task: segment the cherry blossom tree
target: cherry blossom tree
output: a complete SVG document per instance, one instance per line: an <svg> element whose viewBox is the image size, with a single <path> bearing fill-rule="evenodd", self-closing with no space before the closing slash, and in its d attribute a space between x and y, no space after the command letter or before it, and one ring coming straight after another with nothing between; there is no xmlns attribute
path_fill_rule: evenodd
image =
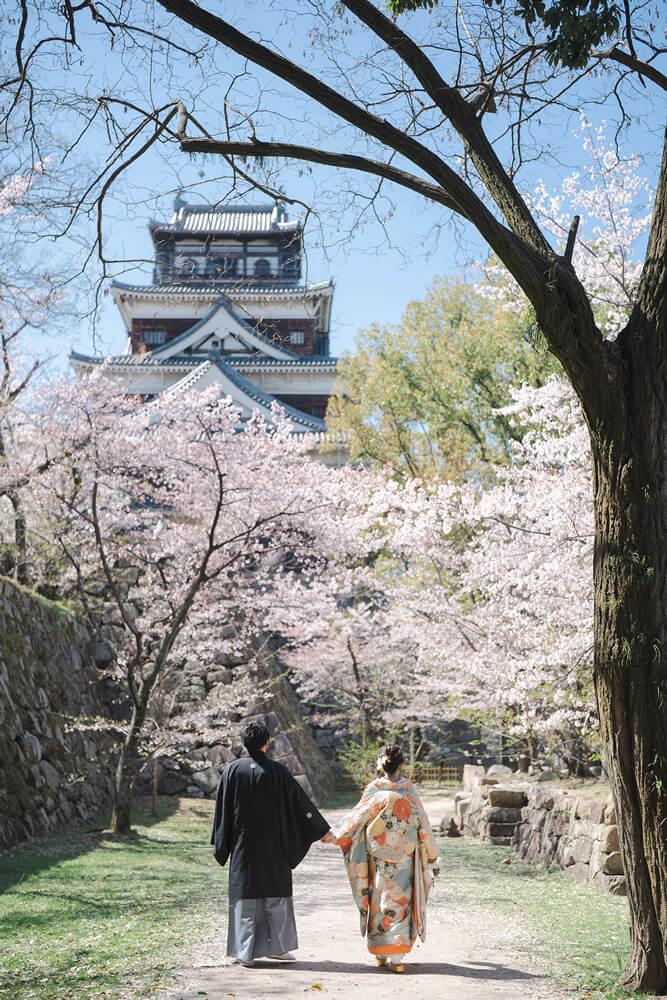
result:
<svg viewBox="0 0 667 1000"><path fill-rule="evenodd" d="M32 448L26 428L22 452L7 474L29 484L32 501L29 530L54 542L60 548L72 583L92 624L98 621L100 592L111 602L122 639L117 643L116 660L132 700L132 713L118 761L111 828L121 833L130 829L133 770L151 696L158 679L184 650L205 659L214 645L237 649L261 627L263 615L271 603L272 576L285 558L298 563L310 549L309 518L323 501L317 478L324 467L307 459L312 442L295 438L277 412L271 427L256 418L243 422L230 400L212 392L167 394L149 404L118 396L114 383L103 375L42 388L25 415L32 431Z"/></svg>
<svg viewBox="0 0 667 1000"><path fill-rule="evenodd" d="M0 185L0 465L7 463L12 437L12 409L26 389L40 366L40 361L27 350L24 341L26 332L43 326L51 318L61 297L48 273L37 271L34 260L25 260L25 249L21 244L22 231L35 223L35 208L29 204L29 193L43 172L43 164L37 163L31 171L9 175ZM20 490L10 487L0 492L0 498L5 497L10 505L11 557L8 561L16 578L25 584L27 578L25 518L23 514Z"/></svg>
<svg viewBox="0 0 667 1000"><path fill-rule="evenodd" d="M534 213L554 239L566 243L572 231L572 264L588 294L600 328L608 338L629 319L635 301L642 268L641 260L651 221L650 205L653 193L643 172L641 158L635 153L622 158L616 144L609 139L609 128L605 122L594 128L583 115L576 138L580 140L585 158L580 169L565 177L560 187L554 191L543 181L525 198ZM477 286L478 292L493 301L502 303L509 312L521 314L531 310L530 303L510 273L495 256L484 267L485 280Z"/></svg>

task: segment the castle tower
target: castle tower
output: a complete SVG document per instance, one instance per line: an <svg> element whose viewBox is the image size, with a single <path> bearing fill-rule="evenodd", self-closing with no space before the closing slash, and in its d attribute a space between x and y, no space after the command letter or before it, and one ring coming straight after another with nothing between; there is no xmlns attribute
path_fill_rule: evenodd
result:
<svg viewBox="0 0 667 1000"><path fill-rule="evenodd" d="M110 290L127 328L124 354L105 359L72 352L69 360L77 371L89 370L105 362L108 375L117 379L123 392L151 397L186 387L218 385L248 415L255 410L270 418L273 401L281 403L295 432L325 432L324 415L335 377L337 360L329 355L329 331L333 282L307 283L302 281L302 223L289 217L281 203L255 206L242 204L193 206L184 202L179 194L169 223L150 223L155 259L152 284L134 285L113 281Z"/></svg>

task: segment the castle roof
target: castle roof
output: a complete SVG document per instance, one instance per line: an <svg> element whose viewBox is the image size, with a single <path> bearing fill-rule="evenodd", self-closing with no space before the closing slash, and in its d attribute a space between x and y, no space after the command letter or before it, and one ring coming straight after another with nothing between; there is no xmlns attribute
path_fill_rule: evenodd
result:
<svg viewBox="0 0 667 1000"><path fill-rule="evenodd" d="M306 285L241 282L235 282L232 287L227 289L227 294L235 300L244 298L279 297L298 299L321 296L332 296L334 283L330 280ZM114 279L110 285L112 293L129 294L144 297L162 297L190 295L196 298L220 297L219 287L210 282L197 282L162 284L147 284L143 285L123 283Z"/></svg>
<svg viewBox="0 0 667 1000"><path fill-rule="evenodd" d="M72 350L69 357L75 367L91 367L105 365L111 369L127 370L132 368L180 371L195 370L202 362L202 357L193 354L162 357L153 352L142 355L123 354L103 357L88 355ZM293 372L336 371L338 358L327 356L305 356L277 358L261 356L225 356L224 363L234 369L246 373L266 371L279 372Z"/></svg>
<svg viewBox="0 0 667 1000"><path fill-rule="evenodd" d="M294 232L302 228L299 220L289 218L283 205L279 203L261 205L219 204L194 206L176 200L174 211L168 223L150 222L151 233L234 234L256 235Z"/></svg>

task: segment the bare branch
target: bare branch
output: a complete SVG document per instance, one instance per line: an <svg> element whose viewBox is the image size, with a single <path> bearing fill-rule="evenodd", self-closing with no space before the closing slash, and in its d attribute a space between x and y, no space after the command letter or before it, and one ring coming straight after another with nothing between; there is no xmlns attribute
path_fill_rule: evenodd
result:
<svg viewBox="0 0 667 1000"><path fill-rule="evenodd" d="M181 142L181 150L190 153L211 153L220 155L249 157L261 160L268 157L283 157L360 171L378 176L401 185L445 206L458 214L463 214L460 208L441 188L405 171L382 162L352 154L317 149L288 143L254 141L249 143L183 138Z"/></svg>

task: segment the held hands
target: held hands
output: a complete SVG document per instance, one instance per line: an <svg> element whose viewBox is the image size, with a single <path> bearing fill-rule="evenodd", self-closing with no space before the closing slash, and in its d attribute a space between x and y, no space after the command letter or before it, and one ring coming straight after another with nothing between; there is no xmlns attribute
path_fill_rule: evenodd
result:
<svg viewBox="0 0 667 1000"><path fill-rule="evenodd" d="M330 830L321 838L321 843L329 844L334 843L334 839L332 834Z"/></svg>

